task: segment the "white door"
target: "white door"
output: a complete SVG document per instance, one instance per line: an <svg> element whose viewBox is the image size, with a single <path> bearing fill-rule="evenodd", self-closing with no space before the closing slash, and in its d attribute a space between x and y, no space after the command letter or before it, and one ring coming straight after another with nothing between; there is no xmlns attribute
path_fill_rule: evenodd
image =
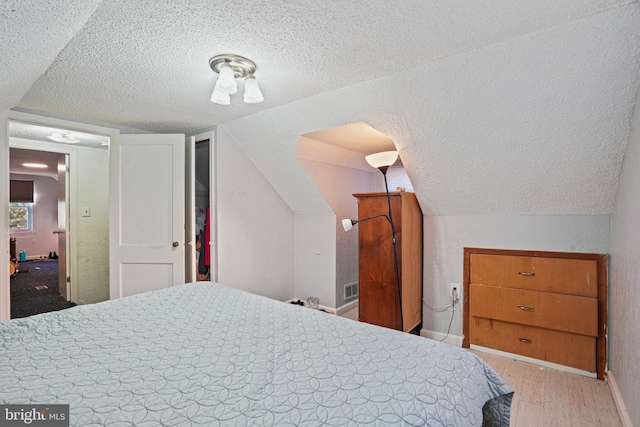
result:
<svg viewBox="0 0 640 427"><path fill-rule="evenodd" d="M110 142L110 243L110 295L112 299L169 287L184 282L185 253L184 249L185 137L181 134L162 135L113 135Z"/></svg>

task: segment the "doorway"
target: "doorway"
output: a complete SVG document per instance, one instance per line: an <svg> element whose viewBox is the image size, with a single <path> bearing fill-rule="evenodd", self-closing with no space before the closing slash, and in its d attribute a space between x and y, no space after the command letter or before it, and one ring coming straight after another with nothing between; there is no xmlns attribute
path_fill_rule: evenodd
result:
<svg viewBox="0 0 640 427"><path fill-rule="evenodd" d="M10 148L10 212L9 229L12 254L15 270L10 279L11 318L25 317L36 314L67 308L76 304L68 301L67 282L67 247L66 224L68 201L67 168L69 154L14 148Z"/></svg>
<svg viewBox="0 0 640 427"><path fill-rule="evenodd" d="M217 206L216 202L215 167L216 156L215 131L212 130L186 138L185 177L186 190L185 195L185 247L185 278L186 282L201 281L217 281Z"/></svg>
<svg viewBox="0 0 640 427"><path fill-rule="evenodd" d="M209 186L210 182L210 167L209 163L210 155L210 139L204 139L195 141L195 201L195 234L193 238L196 243L196 254L195 258L196 268L196 281L211 280L210 250L211 248L210 241L210 190Z"/></svg>
<svg viewBox="0 0 640 427"><path fill-rule="evenodd" d="M65 217L58 215L62 224L51 226L46 235L54 241L49 249L28 249L20 242L21 248L17 248L17 258L20 250L25 250L25 256L29 261L49 259L49 252L58 263L67 265L67 270L59 269L60 277L57 283L67 283L67 295L62 300L80 304L100 302L109 299L108 242L108 150L109 136L117 131L90 125L85 125L12 111L7 114L6 129L0 141L4 141L2 150L6 160L7 170L2 179L10 180L11 149L28 150L56 156L63 160L51 168L50 174L58 174L58 167L63 172L65 184L52 190L60 210L69 214ZM7 274L0 282L0 293L4 296L0 301L0 321L11 318L10 295L14 280ZM59 249L61 244L57 240L65 240L67 260L61 259L66 252ZM71 143L55 141L60 136L73 138ZM7 235L13 234L9 229L9 215L3 221L7 228ZM57 199L65 188L67 195ZM22 264L23 271L28 265ZM5 244L10 245L9 237ZM9 203L9 194L5 202ZM56 221L53 214L51 220ZM42 272L42 266L37 271ZM37 270L32 269L30 274Z"/></svg>

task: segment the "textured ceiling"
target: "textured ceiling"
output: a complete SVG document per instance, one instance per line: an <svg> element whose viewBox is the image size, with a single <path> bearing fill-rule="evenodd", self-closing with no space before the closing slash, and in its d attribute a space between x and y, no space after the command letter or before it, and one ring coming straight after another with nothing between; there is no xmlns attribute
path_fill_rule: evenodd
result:
<svg viewBox="0 0 640 427"><path fill-rule="evenodd" d="M157 132L186 132L207 127L272 107L402 70L581 18L625 2L618 0L594 0L572 1L544 0L438 1L410 0L401 2L337 0L320 2L311 0L293 2L286 0L251 1L225 0L152 0L140 2L118 0L88 1L82 0L33 1L3 2L0 39L1 77L2 93L10 93L6 106L102 121ZM216 105L208 101L216 78L207 63L210 57L222 53L237 53L254 60L258 66L257 76L266 100L259 105L245 105L237 94L229 107Z"/></svg>
<svg viewBox="0 0 640 427"><path fill-rule="evenodd" d="M142 2L69 0L4 2L0 10L0 111L13 108L155 132L192 132L222 123L296 214L324 211L327 207L294 157L299 136L362 121L394 140L426 214L598 214L611 212L637 86L640 50L638 1L614 0L488 0L326 1L150 0ZM231 106L214 105L208 100L216 79L208 64L209 58L219 53L237 53L253 59L258 65L257 77L266 99L262 104L247 105L235 94Z"/></svg>
<svg viewBox="0 0 640 427"><path fill-rule="evenodd" d="M303 135L305 137L326 144L339 147L366 155L378 152L395 150L396 148L392 139L363 122L359 122L314 132Z"/></svg>

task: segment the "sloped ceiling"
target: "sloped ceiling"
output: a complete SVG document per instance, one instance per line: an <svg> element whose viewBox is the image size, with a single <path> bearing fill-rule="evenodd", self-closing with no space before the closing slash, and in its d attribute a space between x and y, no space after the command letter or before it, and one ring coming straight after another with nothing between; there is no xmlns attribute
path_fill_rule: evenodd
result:
<svg viewBox="0 0 640 427"><path fill-rule="evenodd" d="M296 214L322 212L327 209L294 157L298 135L363 121L394 140L426 213L458 215L495 214L603 214L611 211L637 85L640 54L640 19L637 1L608 0L562 1L554 0L372 1L204 1L149 0L144 2L51 0L4 2L0 10L0 110L15 108L55 116L107 123L155 132L190 132L222 123ZM258 63L257 77L266 99L262 104L247 105L235 94L229 107L208 102L216 77L207 64L210 57L226 52L244 55Z"/></svg>

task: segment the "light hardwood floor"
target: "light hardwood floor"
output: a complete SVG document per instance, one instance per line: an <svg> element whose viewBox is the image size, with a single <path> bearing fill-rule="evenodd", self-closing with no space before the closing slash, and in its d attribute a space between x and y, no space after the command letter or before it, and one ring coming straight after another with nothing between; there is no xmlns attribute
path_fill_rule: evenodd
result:
<svg viewBox="0 0 640 427"><path fill-rule="evenodd" d="M609 386L605 381L590 378L482 352L473 351L482 358L509 384L514 388L515 392L511 408L511 427L552 427L599 427L622 426ZM355 320L359 319L357 308L341 315Z"/></svg>
<svg viewBox="0 0 640 427"><path fill-rule="evenodd" d="M490 354L474 351L478 356L482 358L509 384L514 388L515 392L511 408L511 426L523 427L534 426L591 427L622 426L609 386L603 381Z"/></svg>

